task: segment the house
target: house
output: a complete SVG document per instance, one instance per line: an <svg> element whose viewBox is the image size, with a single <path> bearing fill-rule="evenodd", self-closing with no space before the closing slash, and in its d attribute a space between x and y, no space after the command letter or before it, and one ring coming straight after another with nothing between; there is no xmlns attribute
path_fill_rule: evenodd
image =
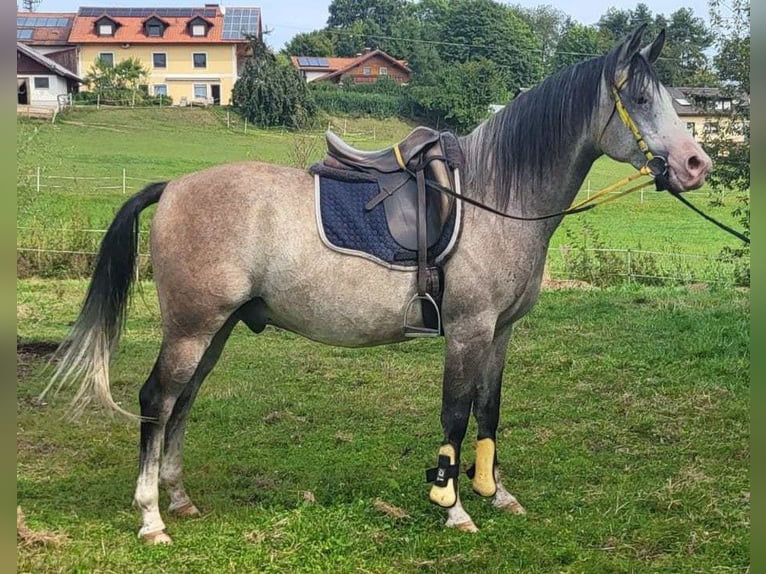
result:
<svg viewBox="0 0 766 574"><path fill-rule="evenodd" d="M70 43L68 39L74 19L76 13L51 13L29 12L17 12L16 27L17 42L22 43L77 74L77 62L76 47Z"/></svg>
<svg viewBox="0 0 766 574"><path fill-rule="evenodd" d="M45 55L20 42L17 42L17 90L18 104L24 106L31 106L58 109L61 103L61 98L77 91L82 79L72 71Z"/></svg>
<svg viewBox="0 0 766 574"><path fill-rule="evenodd" d="M317 81L338 83L342 80L350 80L356 83L372 83L383 77L388 77L400 84L409 83L412 73L405 61L396 59L381 50L374 50L367 48L364 53L352 58L324 58L300 56L291 56L291 61L307 82Z"/></svg>
<svg viewBox="0 0 766 574"><path fill-rule="evenodd" d="M749 105L749 98L741 96L735 97L726 94L719 88L697 87L667 87L673 100L673 106L680 119L685 123L688 130L696 140L701 141L707 138L723 135L731 140L740 142L744 140L741 130L737 130L732 123L732 115L738 106Z"/></svg>
<svg viewBox="0 0 766 574"><path fill-rule="evenodd" d="M130 58L138 59L148 71L148 89L150 94L171 96L173 103L182 105L198 102L217 104L230 104L232 90L245 60L250 54L250 44L246 35L263 36L260 8L226 8L225 12L218 4L206 4L197 8L167 8L157 7L135 8L81 7L75 17L69 40L78 47L78 71L84 76L97 59L112 65Z"/></svg>

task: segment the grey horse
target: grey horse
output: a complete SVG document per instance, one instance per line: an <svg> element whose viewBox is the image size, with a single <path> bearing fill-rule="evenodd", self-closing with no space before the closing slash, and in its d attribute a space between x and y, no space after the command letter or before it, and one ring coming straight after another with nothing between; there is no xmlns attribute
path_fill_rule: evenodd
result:
<svg viewBox="0 0 766 574"><path fill-rule="evenodd" d="M157 360L140 393L140 465L134 501L143 518L138 536L150 543L170 543L158 504L160 482L166 488L171 501L169 511L185 517L199 514L182 483L182 455L187 417L202 382L214 366L234 326L241 320L257 334L270 324L331 345L358 347L403 342L402 316L416 289L415 273L389 269L360 257L347 256L326 248L317 234L313 178L307 171L257 162L239 162L206 169L169 182L151 184L124 204L105 235L82 311L61 347L60 362L48 388L79 378L75 406L96 397L112 409L121 410L111 397L108 370L123 327L136 258L139 214L145 207L158 202L150 235L151 255L162 320L162 341ZM519 218L562 212L571 204L594 161L602 154L640 169L648 161L638 144L639 134L653 155L665 159L665 185L676 193L702 186L712 160L692 138L673 110L671 98L651 67L664 45L664 32L642 49L642 27L606 54L564 69L526 92L459 141L464 158L462 195ZM499 418L501 381L512 327L538 300L548 243L562 216L539 220L510 220L464 202L459 243L445 264L442 321L445 343L441 422L444 432L430 501L446 509L448 526L471 532L477 529L460 502L457 479L461 448L472 411L478 428L472 488L499 509L523 514L524 508L500 481L495 441ZM632 120L636 135L616 111L618 101Z"/></svg>

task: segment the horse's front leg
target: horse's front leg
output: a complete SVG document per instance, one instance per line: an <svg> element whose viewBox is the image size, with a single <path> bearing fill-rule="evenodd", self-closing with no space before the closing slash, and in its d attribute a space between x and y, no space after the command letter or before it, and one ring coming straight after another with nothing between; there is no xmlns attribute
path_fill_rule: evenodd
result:
<svg viewBox="0 0 766 574"><path fill-rule="evenodd" d="M499 422L502 379L508 345L512 330L512 323L498 325L488 353L482 375L478 380L473 409L477 424L476 462L469 470L473 490L483 497L492 497L493 506L515 514L525 514L525 510L512 494L507 491L500 481L498 467L498 459L496 450L497 430Z"/></svg>
<svg viewBox="0 0 766 574"><path fill-rule="evenodd" d="M443 383L441 421L444 433L444 438L438 454L437 467L427 471L427 480L433 483L429 496L430 501L447 510L446 526L472 532L478 531L471 518L461 505L458 486L461 446L465 436L473 402L476 396L477 380L482 374L484 364L492 342L494 325L490 322L482 322L477 318L470 324L462 323L447 334Z"/></svg>

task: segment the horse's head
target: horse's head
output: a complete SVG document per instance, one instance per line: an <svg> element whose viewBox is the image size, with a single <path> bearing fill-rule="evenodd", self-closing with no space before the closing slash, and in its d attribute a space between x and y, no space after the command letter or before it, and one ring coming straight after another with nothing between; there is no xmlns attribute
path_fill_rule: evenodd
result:
<svg viewBox="0 0 766 574"><path fill-rule="evenodd" d="M659 55L665 42L664 29L651 44L641 50L641 37L645 29L643 24L630 37L610 51L605 59L602 92L600 147L604 153L615 160L631 163L636 168L642 168L652 157L657 158L649 164L662 184L676 192L698 188L703 184L712 164L711 159L682 124L673 107L671 94L659 81L652 67Z"/></svg>

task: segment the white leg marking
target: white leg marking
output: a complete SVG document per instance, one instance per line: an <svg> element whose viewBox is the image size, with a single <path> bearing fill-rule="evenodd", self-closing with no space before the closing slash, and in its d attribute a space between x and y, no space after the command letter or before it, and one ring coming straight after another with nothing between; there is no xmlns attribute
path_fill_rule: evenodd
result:
<svg viewBox="0 0 766 574"><path fill-rule="evenodd" d="M496 473L497 490L492 500L492 505L496 508L501 509L510 513L519 515L526 514L526 511L513 495L509 493L501 483L500 484Z"/></svg>
<svg viewBox="0 0 766 574"><path fill-rule="evenodd" d="M159 535L164 533L165 526L159 511L159 487L158 483L159 467L159 453L161 449L161 439L157 438L158 432L148 449L146 464L138 478L134 499L135 504L141 512L142 518L142 525L137 535L148 542L155 543L170 542L170 538L165 533L164 538Z"/></svg>
<svg viewBox="0 0 766 574"><path fill-rule="evenodd" d="M447 520L444 526L451 528L455 528L464 532L478 532L478 530L471 518L463 508L459 496L455 505L447 510Z"/></svg>
<svg viewBox="0 0 766 574"><path fill-rule="evenodd" d="M187 494L183 485L182 472L181 450L179 444L170 444L166 446L165 455L160 470L160 481L165 487L170 499L169 511L181 517L195 517L200 515L200 513ZM179 443L179 438L176 436L172 442Z"/></svg>

